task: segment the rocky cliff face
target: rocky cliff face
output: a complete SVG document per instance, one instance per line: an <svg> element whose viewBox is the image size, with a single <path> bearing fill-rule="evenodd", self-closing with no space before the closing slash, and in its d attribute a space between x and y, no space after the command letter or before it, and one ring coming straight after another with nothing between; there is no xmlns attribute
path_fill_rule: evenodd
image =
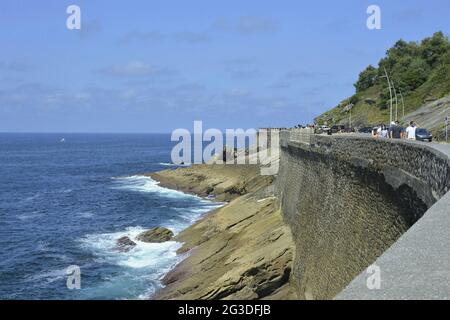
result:
<svg viewBox="0 0 450 320"><path fill-rule="evenodd" d="M435 138L442 141L443 139L445 142L445 117L450 117L450 96L448 96L433 102L424 105L415 111L409 114L403 118L403 122L407 123L410 121L414 121L421 127L431 129Z"/></svg>

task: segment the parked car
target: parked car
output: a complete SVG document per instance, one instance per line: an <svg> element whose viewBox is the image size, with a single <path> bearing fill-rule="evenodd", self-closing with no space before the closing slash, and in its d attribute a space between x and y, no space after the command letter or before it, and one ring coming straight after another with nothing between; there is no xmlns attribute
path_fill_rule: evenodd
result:
<svg viewBox="0 0 450 320"><path fill-rule="evenodd" d="M331 128L331 132L333 133L337 133L344 132L345 128L345 126L343 125L333 125Z"/></svg>
<svg viewBox="0 0 450 320"><path fill-rule="evenodd" d="M358 132L361 133L371 133L373 129L373 127L363 127L359 129Z"/></svg>
<svg viewBox="0 0 450 320"><path fill-rule="evenodd" d="M431 133L426 129L422 128L417 128L416 131L416 140L421 141L427 141L432 142L432 138L433 138Z"/></svg>
<svg viewBox="0 0 450 320"><path fill-rule="evenodd" d="M316 133L319 134L331 132L330 129L331 131L330 127L326 126L327 125L324 125L320 126L317 130L316 128Z"/></svg>

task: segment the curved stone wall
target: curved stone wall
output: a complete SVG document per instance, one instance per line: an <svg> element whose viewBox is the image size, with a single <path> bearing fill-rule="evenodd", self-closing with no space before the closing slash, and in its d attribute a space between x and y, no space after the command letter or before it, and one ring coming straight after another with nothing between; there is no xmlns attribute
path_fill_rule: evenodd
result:
<svg viewBox="0 0 450 320"><path fill-rule="evenodd" d="M291 228L296 246L295 256L291 279L292 283L300 297L308 299L329 299L334 297L353 279L372 263L424 214L429 208L450 189L450 162L448 156L427 144L400 140L381 140L368 137L349 135L323 136L313 135L298 142L290 138L289 132L282 132L280 144L281 148L280 169L276 183L276 192L280 200L285 221Z"/></svg>

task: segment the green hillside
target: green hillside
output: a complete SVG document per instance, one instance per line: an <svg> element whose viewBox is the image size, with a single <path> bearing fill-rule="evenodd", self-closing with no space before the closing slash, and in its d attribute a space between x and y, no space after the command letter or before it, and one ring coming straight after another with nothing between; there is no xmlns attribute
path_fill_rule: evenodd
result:
<svg viewBox="0 0 450 320"><path fill-rule="evenodd" d="M351 118L353 126L359 126L372 125L380 123L388 123L390 118L390 95L388 82L384 72L388 74L397 94L397 116L400 121L403 115L403 104L405 115L414 111L424 104L437 100L450 94L450 43L448 37L443 32L438 32L420 42L407 42L400 40L386 52L386 56L381 59L376 67L370 65L360 73L358 80L354 85L356 90L354 95L342 101L339 105L317 117L315 121L319 124L348 124ZM393 100L393 120L396 120L395 95L392 90Z"/></svg>

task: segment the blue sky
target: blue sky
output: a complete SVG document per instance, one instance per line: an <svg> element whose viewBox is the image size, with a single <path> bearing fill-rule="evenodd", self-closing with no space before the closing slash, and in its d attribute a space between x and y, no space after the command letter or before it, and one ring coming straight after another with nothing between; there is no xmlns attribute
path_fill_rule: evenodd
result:
<svg viewBox="0 0 450 320"><path fill-rule="evenodd" d="M175 1L131 0L125 1L1 0L0 8L0 132L170 132L176 128L192 128L194 120L203 120L205 128L255 128L265 126L290 126L311 121L317 115L354 93L353 85L360 71L370 64L375 64L397 39L420 40L439 30L450 33L450 2L446 0L420 0L374 1L354 0L332 1L265 1L205 0ZM67 30L66 25L66 9L71 3L81 7L82 30ZM382 30L368 30L366 26L366 8L374 3L381 7Z"/></svg>

